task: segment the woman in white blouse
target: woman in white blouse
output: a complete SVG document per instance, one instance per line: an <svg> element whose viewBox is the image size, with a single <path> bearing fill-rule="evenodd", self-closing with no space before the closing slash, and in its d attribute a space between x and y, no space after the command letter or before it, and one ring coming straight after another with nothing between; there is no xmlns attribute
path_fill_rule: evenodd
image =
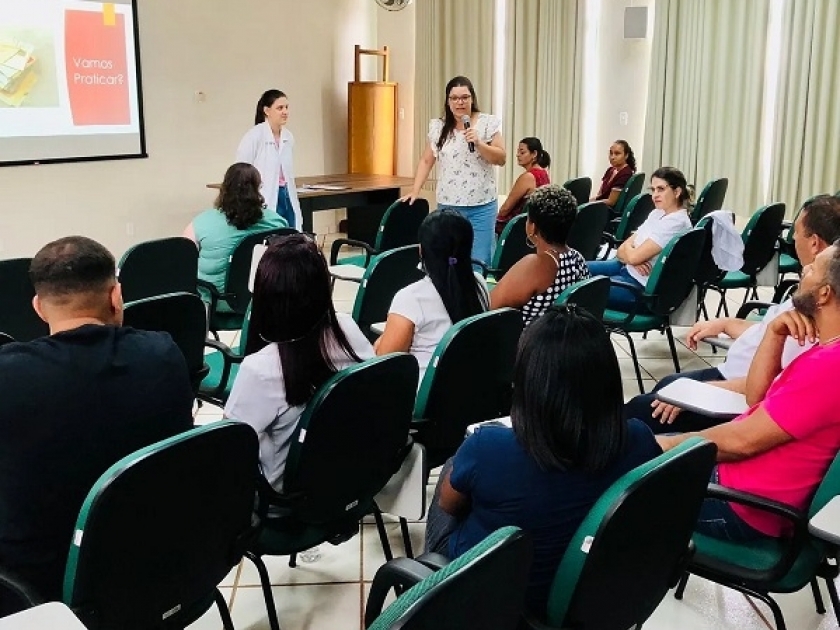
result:
<svg viewBox="0 0 840 630"><path fill-rule="evenodd" d="M457 76L447 83L443 118L430 120L427 144L420 160L411 193L403 199L412 202L417 197L433 166L438 163L436 190L438 209L449 209L457 211L469 220L473 227L474 236L472 258L489 265L495 236L494 229L498 206L496 182L494 166L504 166L506 157L501 131L501 118L480 112L472 83L467 77Z"/></svg>
<svg viewBox="0 0 840 630"><path fill-rule="evenodd" d="M338 371L362 360L373 358L373 349L350 315L335 313L331 297L331 284L327 263L314 242L305 235L296 234L278 239L270 244L260 261L255 278L251 317L245 357L240 367L224 412L225 417L249 424L259 437L261 467L266 478L277 491L283 490L283 477L291 440L305 407L317 389Z"/></svg>

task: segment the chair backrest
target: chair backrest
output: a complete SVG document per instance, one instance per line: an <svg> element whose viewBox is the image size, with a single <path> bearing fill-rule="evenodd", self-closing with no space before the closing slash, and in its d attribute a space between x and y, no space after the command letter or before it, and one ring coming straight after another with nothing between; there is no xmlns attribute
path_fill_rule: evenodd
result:
<svg viewBox="0 0 840 630"><path fill-rule="evenodd" d="M429 213L429 204L425 199L419 198L410 203L397 200L386 211L381 220L374 244L374 248L379 252L418 243L418 233L420 225Z"/></svg>
<svg viewBox="0 0 840 630"><path fill-rule="evenodd" d="M504 228L497 242L491 265L495 279L499 281L511 267L522 258L533 251L527 244L525 228L528 214L522 213L511 219Z"/></svg>
<svg viewBox="0 0 840 630"><path fill-rule="evenodd" d="M304 498L295 511L295 517L302 522L315 525L340 521L360 511L365 514L374 498L400 466L412 418L412 409L419 370L416 359L411 355L399 353L382 356L350 367L337 373L321 387L308 404L293 435L284 475L284 493L301 493Z"/></svg>
<svg viewBox="0 0 840 630"><path fill-rule="evenodd" d="M694 225L706 215L711 212L722 209L728 186L728 178L718 178L710 181L705 185L698 198L691 213L691 220Z"/></svg>
<svg viewBox="0 0 840 630"><path fill-rule="evenodd" d="M16 340L12 337L4 333L0 333L0 346L10 343L14 342Z"/></svg>
<svg viewBox="0 0 840 630"><path fill-rule="evenodd" d="M637 172L630 177L622 190L616 203L612 210L613 216L621 216L624 212L625 208L629 201L641 193L645 179L645 172Z"/></svg>
<svg viewBox="0 0 840 630"><path fill-rule="evenodd" d="M568 235L566 244L577 251L587 260L595 260L600 247L602 237L610 216L609 206L603 201L587 202L578 207L577 213Z"/></svg>
<svg viewBox="0 0 840 630"><path fill-rule="evenodd" d="M367 337L372 341L377 337L369 330L372 324L385 321L394 295L402 288L422 278L424 274L419 268L420 258L418 245L410 245L383 252L372 257L359 286L354 304L353 318Z"/></svg>
<svg viewBox="0 0 840 630"><path fill-rule="evenodd" d="M65 574L64 601L89 628L135 629L169 627L184 627L197 610L211 603L216 586L241 558L250 534L258 464L258 441L251 427L235 422L217 422L162 441L122 458L104 473L89 492L78 516Z"/></svg>
<svg viewBox="0 0 840 630"><path fill-rule="evenodd" d="M840 495L840 453L838 453L826 473L815 494L808 508L808 519L812 518L835 496Z"/></svg>
<svg viewBox="0 0 840 630"><path fill-rule="evenodd" d="M717 450L714 444L701 438L692 438L670 451L630 471L614 483L593 506L571 540L553 581L547 608L549 626L560 628L630 628L643 623L657 607L668 590L676 581L689 557L690 542L714 464ZM604 594L621 593L621 597L612 597L605 605Z"/></svg>
<svg viewBox="0 0 840 630"><path fill-rule="evenodd" d="M575 198L578 206L588 202L590 197L592 186L592 180L588 177L579 177L566 181L563 185L563 187L570 191Z"/></svg>
<svg viewBox="0 0 840 630"><path fill-rule="evenodd" d="M35 291L29 277L29 269L31 262L31 258L19 258L0 261L0 332L4 332L18 341L29 341L49 334L49 327L37 314L32 305L32 300L35 295Z"/></svg>
<svg viewBox="0 0 840 630"><path fill-rule="evenodd" d="M642 193L632 198L625 207L615 234L616 241L622 242L626 239L641 226L655 207L652 197L649 193Z"/></svg>
<svg viewBox="0 0 840 630"><path fill-rule="evenodd" d="M225 293L229 295L225 300L232 311L243 316L250 303L251 295L249 288L249 281L254 247L263 243L271 237L298 234L297 230L290 228L276 228L247 235L237 245L230 257L225 280Z"/></svg>
<svg viewBox="0 0 840 630"><path fill-rule="evenodd" d="M555 305L562 305L573 304L584 309L598 319L603 319L603 314L607 306L611 281L605 276L595 276L575 283L565 289L554 302Z"/></svg>
<svg viewBox="0 0 840 630"><path fill-rule="evenodd" d="M742 234L742 239L744 243L744 264L741 268L742 272L753 277L771 261L776 252L776 247L785 214L785 203L777 202L762 207L753 214Z"/></svg>
<svg viewBox="0 0 840 630"><path fill-rule="evenodd" d="M707 216L699 220L695 227L704 230L705 238L694 279L696 284L700 287L707 287L718 282L725 276L726 272L718 267L714 259L712 251L713 241L713 220Z"/></svg>
<svg viewBox="0 0 840 630"><path fill-rule="evenodd" d="M414 410L414 417L426 421L423 433L423 444L429 448L454 452L463 440L468 425L478 422L508 415L510 410L514 364L519 339L523 326L521 314L514 309L504 308L469 317L454 325L443 337L435 350L420 385Z"/></svg>
<svg viewBox="0 0 840 630"><path fill-rule="evenodd" d="M648 304L649 309L655 314L662 316L670 315L680 306L689 295L693 287L706 236L704 228L694 228L684 234L673 238L663 249L654 265L645 288L645 294L652 297Z"/></svg>
<svg viewBox="0 0 840 630"><path fill-rule="evenodd" d="M417 584L402 595L369 626L369 630L483 630L490 628L497 630L514 630L518 627L526 590L532 553L530 538L519 528L505 527L495 531L467 552Z"/></svg>
<svg viewBox="0 0 840 630"><path fill-rule="evenodd" d="M184 355L193 385L196 391L207 370L204 359L204 344L208 330L206 306L198 295L189 293L174 293L126 303L124 307L124 325L140 330L167 332Z"/></svg>
<svg viewBox="0 0 840 630"><path fill-rule="evenodd" d="M123 256L118 265L118 278L122 288L122 293L124 301L134 301L148 297L179 292L197 293L198 248L192 240L182 237L169 237L140 243L130 248Z"/></svg>

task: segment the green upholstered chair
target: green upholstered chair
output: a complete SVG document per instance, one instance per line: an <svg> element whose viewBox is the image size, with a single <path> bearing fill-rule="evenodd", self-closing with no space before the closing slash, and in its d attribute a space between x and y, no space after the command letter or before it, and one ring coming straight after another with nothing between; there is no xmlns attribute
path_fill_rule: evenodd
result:
<svg viewBox="0 0 840 630"><path fill-rule="evenodd" d="M510 220L506 225L498 239L493 255L490 266L487 270L487 282L491 285L496 284L513 265L528 254L533 252L533 248L529 247L526 238L526 229L527 213L523 212Z"/></svg>
<svg viewBox="0 0 840 630"><path fill-rule="evenodd" d="M182 237L171 237L142 242L128 249L118 263L117 272L124 301L134 301L148 297L177 292L197 293L198 249L192 240Z"/></svg>
<svg viewBox="0 0 840 630"><path fill-rule="evenodd" d="M595 260L601 245L603 235L610 218L610 208L604 201L595 201L580 205L566 240L568 247L575 249L587 260Z"/></svg>
<svg viewBox="0 0 840 630"><path fill-rule="evenodd" d="M509 415L512 393L513 371L518 343L523 326L521 315L516 309L504 308L466 318L450 328L438 344L428 366L418 391L414 412L415 441L425 445L430 469L442 465L448 457L452 456L463 441L468 426L475 423Z"/></svg>
<svg viewBox="0 0 840 630"><path fill-rule="evenodd" d="M379 335L371 330L371 325L386 321L389 309L394 296L399 290L412 283L423 278L424 274L420 268L419 245L408 245L383 252L373 257L364 272L355 300L352 316L362 331L372 343Z"/></svg>
<svg viewBox="0 0 840 630"><path fill-rule="evenodd" d="M729 314L725 298L726 290L741 288L746 289L743 302L749 299L758 299L757 288L757 276L773 259L777 254L777 243L785 212L785 205L781 203L774 203L759 208L751 217L742 234L744 244L743 265L740 270L727 272L719 282L708 283L708 288L720 292L721 300L715 317L720 317L721 310L728 318Z"/></svg>
<svg viewBox="0 0 840 630"><path fill-rule="evenodd" d="M627 203L621 216L608 224L602 238L610 246L605 248L601 259L607 259L611 249L616 248L628 238L643 224L655 207L650 193L643 193L636 196Z"/></svg>
<svg viewBox="0 0 840 630"><path fill-rule="evenodd" d="M238 330L242 328L245 315L251 300L251 293L249 289L249 281L254 247L263 244L272 238L299 233L291 228L277 228L246 235L237 245L230 257L225 277L224 291L220 292L214 284L201 280L197 282L204 299L208 301L209 323L209 330L215 334L219 331Z"/></svg>
<svg viewBox="0 0 840 630"><path fill-rule="evenodd" d="M182 292L147 298L125 304L123 324L139 330L167 332L184 355L194 391L198 391L201 382L209 374L209 367L205 362L204 351L207 334L207 316L205 304L197 294Z"/></svg>
<svg viewBox="0 0 840 630"><path fill-rule="evenodd" d="M530 627L543 629L602 628L640 628L657 607L669 589L675 585L691 556L691 539L715 460L717 450L714 444L701 438L692 438L668 452L628 472L614 483L592 507L572 538L556 572L549 596L544 624L528 619Z"/></svg>
<svg viewBox="0 0 840 630"><path fill-rule="evenodd" d="M216 340L206 339L204 344L212 350L204 355L204 361L208 368L208 372L201 382L197 396L198 400L222 407L223 408L229 396L240 365L245 356L245 350L247 346L250 329L250 305L244 317L238 342L233 349Z"/></svg>
<svg viewBox="0 0 840 630"><path fill-rule="evenodd" d="M580 308L584 309L598 319L603 319L603 314L606 309L610 290L610 279L604 276L596 276L578 282L566 288L555 300L554 304L560 306L573 304Z"/></svg>
<svg viewBox="0 0 840 630"><path fill-rule="evenodd" d="M829 468L806 511L802 512L784 504L751 494L732 490L715 484L709 485L708 496L751 507L781 516L793 525L792 537L779 539L767 537L743 543L719 540L696 532L692 538L697 548L675 592L675 598L681 599L690 573L697 575L761 600L769 606L773 614L776 630L785 630L786 626L782 612L771 593L795 593L810 584L815 599L817 611L822 614L825 610L817 582L817 577L825 580L838 623L840 623L840 602L834 581L838 574L837 557L838 549L809 534L808 521L834 497L840 494L840 454Z"/></svg>
<svg viewBox="0 0 840 630"><path fill-rule="evenodd" d="M329 270L334 280L339 279L360 282L372 257L385 251L418 243L418 233L420 225L429 213L429 205L425 199L416 199L411 204L398 200L387 209L381 220L373 246L361 241L343 238L334 241L331 249ZM364 249L363 254L340 257L339 256L342 247L352 247Z"/></svg>
<svg viewBox="0 0 840 630"><path fill-rule="evenodd" d="M728 186L728 178L718 178L710 181L705 185L698 198L691 212L690 218L692 223L696 225L702 218L711 212L722 209Z"/></svg>
<svg viewBox="0 0 840 630"><path fill-rule="evenodd" d="M18 258L14 259L0 260L0 331L21 342L29 341L49 334L49 327L37 314L32 305L32 300L35 295L35 291L29 277L29 269L31 262L31 258Z"/></svg>
<svg viewBox="0 0 840 630"><path fill-rule="evenodd" d="M641 193L644 185L645 177L645 172L637 172L630 177L622 190L616 203L611 210L611 218L617 218L622 216L627 204L635 197Z"/></svg>
<svg viewBox="0 0 840 630"><path fill-rule="evenodd" d="M225 601L216 587L239 561L256 532L252 522L259 445L254 431L246 425L232 422L220 422L197 428L144 448L118 461L102 475L87 496L77 520L65 574L63 600L88 628L136 630L185 628L216 603L226 630L233 628Z"/></svg>
<svg viewBox="0 0 840 630"><path fill-rule="evenodd" d="M696 273L706 235L703 228L694 228L685 234L673 238L663 249L656 261L644 289L628 283L613 281L613 285L621 286L637 296L632 308L625 310L609 308L604 312L603 321L608 331L623 335L628 341L633 360L640 392L644 393L643 382L637 355L631 333L644 333L654 330L664 331L667 336L675 369L679 373L680 368L669 317L679 308L692 292Z"/></svg>
<svg viewBox="0 0 840 630"><path fill-rule="evenodd" d="M565 188L571 192L575 199L578 206L588 202L590 197L592 186L592 180L588 177L579 177L568 180L563 184L563 188Z"/></svg>
<svg viewBox="0 0 840 630"><path fill-rule="evenodd" d="M365 627L373 630L516 630L519 626L531 559L531 543L527 534L515 527L505 527L495 531L466 553L436 571L423 563L423 556L416 561L402 558L390 561L379 569L372 583L365 612ZM382 612L385 597L392 588L399 590L411 587Z"/></svg>
<svg viewBox="0 0 840 630"><path fill-rule="evenodd" d="M418 378L418 363L412 355L398 353L375 358L342 370L332 377L316 392L299 420L292 438L284 472L282 493L275 492L263 478L260 488L259 512L264 525L257 540L246 554L259 571L271 630L279 630L270 579L261 557L265 555L289 555L294 566L295 554L322 543L340 544L358 534L360 518L375 510L374 498L399 468L410 446L409 434L412 407Z"/></svg>

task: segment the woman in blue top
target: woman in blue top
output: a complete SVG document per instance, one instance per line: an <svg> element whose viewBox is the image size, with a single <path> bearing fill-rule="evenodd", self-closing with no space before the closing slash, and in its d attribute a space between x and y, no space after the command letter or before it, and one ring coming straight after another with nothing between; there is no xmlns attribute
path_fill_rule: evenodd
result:
<svg viewBox="0 0 840 630"><path fill-rule="evenodd" d="M183 236L194 241L199 248L198 279L212 283L222 293L225 289L225 281L230 258L237 245L250 234L288 226L287 222L276 213L266 211L263 197L259 191L261 183L259 172L251 164L235 163L227 169L220 191L213 208L200 213L185 229ZM227 304L221 301L220 306Z"/></svg>
<svg viewBox="0 0 840 630"><path fill-rule="evenodd" d="M497 426L481 427L468 437L444 468L427 518L426 549L453 558L461 555L499 527L514 525L532 534L534 550L527 601L530 613L543 618L554 574L571 539L592 506L617 478L662 452L647 426L636 420L622 421L623 398L620 372L614 349L600 321L574 306L550 308L524 332L515 366L511 415L513 430Z"/></svg>

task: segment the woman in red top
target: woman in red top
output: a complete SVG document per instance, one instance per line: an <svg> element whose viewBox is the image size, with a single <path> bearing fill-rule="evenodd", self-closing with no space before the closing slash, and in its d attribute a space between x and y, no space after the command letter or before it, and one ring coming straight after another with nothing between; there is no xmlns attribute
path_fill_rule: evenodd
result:
<svg viewBox="0 0 840 630"><path fill-rule="evenodd" d="M615 206L622 190L630 178L636 171L636 161L633 151L628 143L624 140L617 140L610 147L609 156L610 166L606 171L602 179L601 186L597 194L592 200L603 200L611 207Z"/></svg>
<svg viewBox="0 0 840 630"><path fill-rule="evenodd" d="M516 155L518 164L526 170L518 177L505 201L499 210L495 229L497 235L501 233L508 222L523 211L527 198L536 188L550 183L549 175L546 170L550 164L550 156L543 148L540 140L535 137L528 137L520 140Z"/></svg>

